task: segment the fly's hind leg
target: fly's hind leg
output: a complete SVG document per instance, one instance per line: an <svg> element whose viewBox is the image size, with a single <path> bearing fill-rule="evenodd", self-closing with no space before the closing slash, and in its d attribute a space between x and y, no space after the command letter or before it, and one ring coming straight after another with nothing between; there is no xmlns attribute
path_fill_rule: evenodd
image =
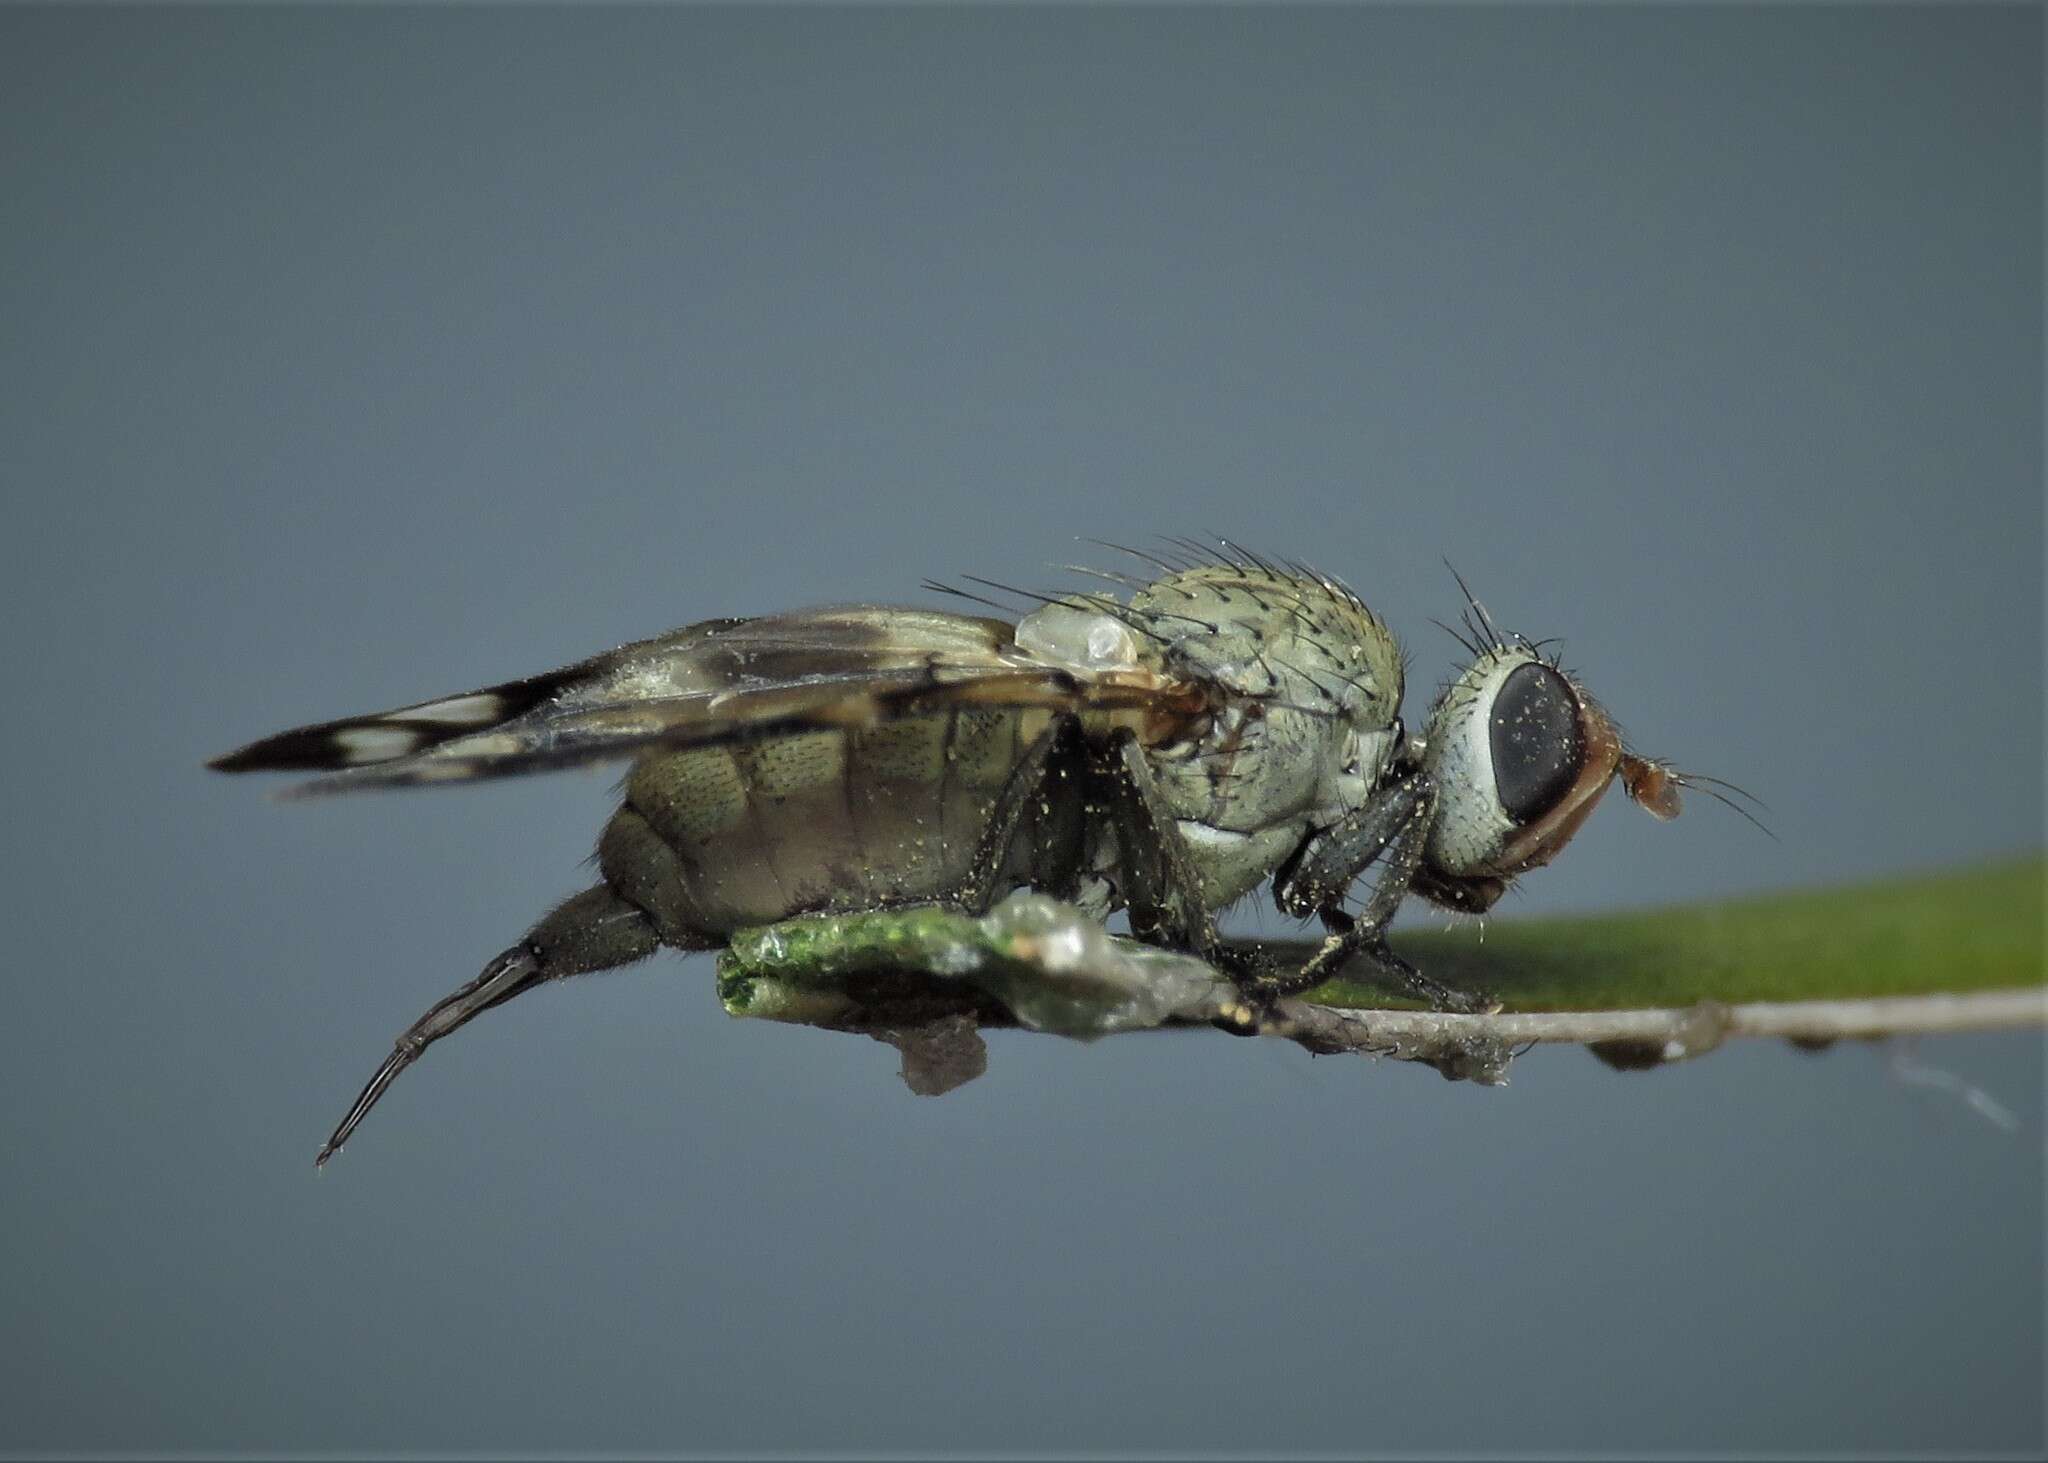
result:
<svg viewBox="0 0 2048 1463"><path fill-rule="evenodd" d="M402 1034L315 1158L320 1167L340 1149L396 1078L431 1045L482 1013L546 982L578 974L626 965L652 954L660 941L645 913L602 884L570 898L543 919L522 940L489 962L478 976L439 1002Z"/></svg>
<svg viewBox="0 0 2048 1463"><path fill-rule="evenodd" d="M1174 947L1215 963L1229 960L1230 952L1222 945L1178 827L1158 788L1136 737L1127 731L1118 733L1098 766L1098 775L1106 782L1125 902L1134 936L1146 942Z"/></svg>
<svg viewBox="0 0 2048 1463"><path fill-rule="evenodd" d="M1056 898L1072 898L1079 879L1084 847L1086 753L1079 723L1073 717L1060 717L1032 742L1003 786L980 837L969 876L948 902L971 914L985 915L1004 892L1003 875L1018 868L1021 839L1030 839L1028 862L1031 886Z"/></svg>
<svg viewBox="0 0 2048 1463"><path fill-rule="evenodd" d="M1123 731L1097 763L1097 776L1104 786L1117 843L1119 873L1132 932L1141 941L1190 953L1227 974L1247 999L1219 1013L1213 1024L1234 1034L1251 1035L1262 1029L1262 957L1257 947L1236 947L1221 940L1178 826L1160 793L1136 736Z"/></svg>

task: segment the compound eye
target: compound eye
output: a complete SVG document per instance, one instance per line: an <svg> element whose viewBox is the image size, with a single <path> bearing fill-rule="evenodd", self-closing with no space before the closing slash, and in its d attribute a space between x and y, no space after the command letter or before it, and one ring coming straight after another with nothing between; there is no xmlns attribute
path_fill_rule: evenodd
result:
<svg viewBox="0 0 2048 1463"><path fill-rule="evenodd" d="M1531 662L1518 667L1504 679L1494 700L1490 720L1490 738L1496 793L1503 811L1518 825L1525 825L1551 812L1574 786L1584 765L1585 751L1577 700L1565 678L1546 664Z"/></svg>

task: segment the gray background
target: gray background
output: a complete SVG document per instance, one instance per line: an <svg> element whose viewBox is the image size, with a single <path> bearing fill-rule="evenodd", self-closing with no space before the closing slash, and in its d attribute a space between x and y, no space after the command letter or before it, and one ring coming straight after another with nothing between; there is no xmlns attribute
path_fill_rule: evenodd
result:
<svg viewBox="0 0 2048 1463"><path fill-rule="evenodd" d="M2016 1135L1891 1074L1882 1051L1729 1050L1689 1068L1625 1078L1570 1050L1530 1056L1505 1092L1225 1039L997 1040L989 1076L941 1102L911 1099L878 1045L721 1016L707 960L668 958L523 1000L434 1051L317 1180L311 1151L394 1033L571 887L607 803L603 774L285 809L198 763L261 731L502 679L699 617L914 593L927 573L1053 583L1077 536L1216 531L1319 561L1357 582L1417 653L1410 717L1452 664L1450 555L1507 624L1553 635L1642 745L1767 797L1779 844L1707 803L1665 828L1615 801L1506 913L1618 907L1911 871L2042 841L2042 20L2038 10L1826 10L0 11L0 403L11 950L0 1042L0 1448L1231 1449L2038 1448L2042 1443L2042 1051L2034 1037L1949 1039L1919 1052L2021 1114Z"/></svg>

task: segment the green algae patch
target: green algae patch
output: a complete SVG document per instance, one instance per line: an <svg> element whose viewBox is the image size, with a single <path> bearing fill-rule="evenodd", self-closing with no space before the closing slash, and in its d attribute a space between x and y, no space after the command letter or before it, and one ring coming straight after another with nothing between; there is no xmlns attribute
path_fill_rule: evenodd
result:
<svg viewBox="0 0 2048 1463"><path fill-rule="evenodd" d="M1030 892L1018 892L980 918L932 905L804 917L737 932L718 960L718 991L729 1015L831 1025L858 1017L875 991L863 977L908 976L991 997L1026 1027L1082 1039L1153 1026L1191 1014L1206 1014L1235 989L1222 974L1200 960L1110 934L1097 919L1070 905Z"/></svg>

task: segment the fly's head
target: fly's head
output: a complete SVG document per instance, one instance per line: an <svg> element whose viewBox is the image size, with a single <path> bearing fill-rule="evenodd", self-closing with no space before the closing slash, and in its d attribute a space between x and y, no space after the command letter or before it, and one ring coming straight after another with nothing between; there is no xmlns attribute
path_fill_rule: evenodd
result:
<svg viewBox="0 0 2048 1463"><path fill-rule="evenodd" d="M1662 821L1681 812L1681 788L1697 787L1757 822L1717 788L1748 797L1730 784L1687 774L1630 750L1614 720L1555 659L1519 636L1503 637L1469 593L1463 633L1452 631L1476 658L1438 697L1427 723L1420 760L1437 782L1436 810L1415 891L1444 906L1475 912L1489 908L1519 874L1549 863L1571 840L1609 787L1618 780L1628 798Z"/></svg>
<svg viewBox="0 0 2048 1463"><path fill-rule="evenodd" d="M1448 686L1431 711L1422 760L1437 782L1437 807L1417 891L1458 908L1481 910L1491 906L1517 875L1548 863L1564 848L1617 777L1629 797L1661 820L1676 817L1681 809L1678 778L1667 767L1629 752L1612 720L1574 679L1531 647L1516 645L1485 653Z"/></svg>
<svg viewBox="0 0 2048 1463"><path fill-rule="evenodd" d="M1305 816L1324 816L1360 805L1401 749L1398 712L1403 686L1403 663L1393 636L1352 591L1333 580L1297 566L1278 567L1246 556L1169 573L1133 595L1128 611L1157 641L1169 671L1210 688L1210 708L1191 739L1155 750L1154 763L1162 788L1180 817L1202 828L1233 834L1271 833L1277 840Z"/></svg>

